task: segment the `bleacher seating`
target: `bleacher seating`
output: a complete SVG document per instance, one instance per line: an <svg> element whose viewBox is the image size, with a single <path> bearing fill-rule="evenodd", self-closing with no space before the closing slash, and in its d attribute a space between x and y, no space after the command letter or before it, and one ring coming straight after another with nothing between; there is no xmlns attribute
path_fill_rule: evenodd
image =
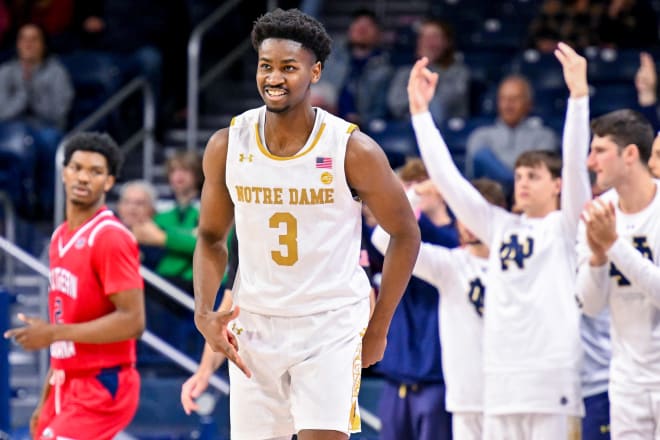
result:
<svg viewBox="0 0 660 440"><path fill-rule="evenodd" d="M121 76L120 71L109 55L93 52L85 52L81 51L61 56L60 60L69 73L75 89L75 99L69 116L70 126L74 125L89 115L118 90L121 84Z"/></svg>
<svg viewBox="0 0 660 440"><path fill-rule="evenodd" d="M0 123L0 191L5 191L16 208L22 212L29 211L32 203L30 199L32 192L33 180L32 175L35 164L35 156L33 148L33 140L24 124L11 122Z"/></svg>

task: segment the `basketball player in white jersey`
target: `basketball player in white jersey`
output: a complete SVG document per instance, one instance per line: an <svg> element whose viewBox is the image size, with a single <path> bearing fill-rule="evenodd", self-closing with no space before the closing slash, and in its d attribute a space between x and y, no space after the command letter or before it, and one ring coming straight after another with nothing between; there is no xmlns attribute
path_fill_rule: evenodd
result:
<svg viewBox="0 0 660 440"><path fill-rule="evenodd" d="M330 50L330 40L321 23L297 10L276 10L257 19L252 32L253 45L258 53L256 84L265 106L248 111L232 119L230 127L216 132L208 143L204 158L205 183L202 191L199 236L194 259L195 323L212 349L224 353L230 361L230 407L231 437L238 439L290 438L295 432L300 440L343 440L360 427L357 399L362 366L370 366L383 357L389 323L410 276L419 245L419 230L406 196L380 147L351 124L309 104L311 84L319 81L324 62ZM383 266L381 290L371 320L369 316L369 280L360 265L361 203L365 203L392 238ZM213 303L226 263L226 235L234 219L239 246L240 266L233 289L233 312L213 312Z"/></svg>
<svg viewBox="0 0 660 440"><path fill-rule="evenodd" d="M660 438L660 267L660 191L647 166L654 135L652 125L640 114L631 110L618 110L595 119L592 123L593 138L588 163L600 187L609 189L587 206L583 214L585 228L580 232L578 245L579 257L578 292L585 313L594 316L602 309L609 307L611 322L612 354L609 385L611 435L613 439L647 439Z"/></svg>
<svg viewBox="0 0 660 440"><path fill-rule="evenodd" d="M581 349L579 335L579 312L574 299L576 257L574 249L580 212L590 197L586 160L589 138L586 60L563 43L554 53L563 66L564 77L570 91L563 141L563 168L558 158L547 152L526 152L516 161L514 190L516 202L523 214L518 216L488 203L462 176L453 163L449 152L428 111L428 103L433 95L438 76L427 69L428 59L420 59L412 70L408 87L411 115L420 150L432 180L437 184L451 209L472 232L492 249L486 279L488 290L485 303L484 332L484 377L485 395L484 440L527 440L563 439L567 438L569 417L583 415L579 376ZM561 188L561 210L557 209Z"/></svg>
<svg viewBox="0 0 660 440"><path fill-rule="evenodd" d="M458 218L457 225L462 247L451 249L428 243L422 243L412 274L435 286L442 297L439 305L440 323L439 334L441 339L443 372L446 386L446 409L452 413L452 428L453 438L463 440L482 440L483 412L483 368L482 355L484 299L486 293L485 278L489 252L488 246L477 239ZM499 184L488 179L479 179L472 182L481 195L492 204L505 208L506 200L503 190ZM389 236L379 225L372 234L372 243L382 253L388 248ZM431 181L426 181L414 186L415 190L422 197L430 191L437 191ZM420 206L413 206L415 212Z"/></svg>

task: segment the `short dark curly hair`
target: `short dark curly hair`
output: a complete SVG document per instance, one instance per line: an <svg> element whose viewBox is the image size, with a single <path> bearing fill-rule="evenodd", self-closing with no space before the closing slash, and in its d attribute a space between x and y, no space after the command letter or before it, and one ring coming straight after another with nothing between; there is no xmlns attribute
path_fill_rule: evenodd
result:
<svg viewBox="0 0 660 440"><path fill-rule="evenodd" d="M66 142L63 165L67 167L73 154L77 151L87 151L99 153L105 157L108 165L108 174L117 177L119 173L123 160L123 155L119 147L112 137L105 133L93 132L82 132L74 134Z"/></svg>
<svg viewBox="0 0 660 440"><path fill-rule="evenodd" d="M257 52L260 46L263 41L269 38L287 39L298 42L304 47L312 51L315 55L317 60L323 66L331 51L331 45L332 41L325 28L319 21L295 8L293 9L283 10L278 8L263 15L256 20L252 30L251 37L252 45Z"/></svg>

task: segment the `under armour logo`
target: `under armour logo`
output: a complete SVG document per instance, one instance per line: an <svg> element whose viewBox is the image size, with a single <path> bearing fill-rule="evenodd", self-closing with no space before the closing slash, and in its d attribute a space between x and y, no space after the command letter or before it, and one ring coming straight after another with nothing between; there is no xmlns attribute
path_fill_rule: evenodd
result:
<svg viewBox="0 0 660 440"><path fill-rule="evenodd" d="M253 156L254 155L250 154L246 156L244 153L240 153L239 156L239 162L243 162L246 160L249 162L253 162Z"/></svg>
<svg viewBox="0 0 660 440"><path fill-rule="evenodd" d="M240 336L240 335L243 331L243 329L238 327L235 322L233 324L232 322L232 326L231 330L237 335Z"/></svg>

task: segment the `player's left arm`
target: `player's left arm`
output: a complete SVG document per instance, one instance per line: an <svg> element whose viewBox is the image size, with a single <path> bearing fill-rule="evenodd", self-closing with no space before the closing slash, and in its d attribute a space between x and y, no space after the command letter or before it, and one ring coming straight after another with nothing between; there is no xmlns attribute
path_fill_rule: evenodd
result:
<svg viewBox="0 0 660 440"><path fill-rule="evenodd" d="M367 367L380 360L384 354L387 334L392 317L411 275L420 244L420 233L416 220L401 184L391 168L382 150L371 138L360 132L354 132L349 139L345 166L348 183L367 205L381 226L391 237L384 259L380 292L363 341L363 367Z"/></svg>
<svg viewBox="0 0 660 440"><path fill-rule="evenodd" d="M564 79L570 93L565 120L562 143L562 173L561 210L565 228L569 237L576 237L578 224L583 207L591 198L591 191L586 163L587 159L590 137L589 118L589 102L586 59L578 54L571 47L560 42L554 54L562 65Z"/></svg>
<svg viewBox="0 0 660 440"><path fill-rule="evenodd" d="M650 258L656 259L657 255L653 255L653 247L646 239L638 238L640 242L636 244L637 249L626 239L619 236L616 229L616 211L614 205L611 201L607 202L599 198L589 204L583 216L587 227L587 233L602 249L607 257L630 282L648 296L651 301L655 306L660 308L660 268Z"/></svg>

